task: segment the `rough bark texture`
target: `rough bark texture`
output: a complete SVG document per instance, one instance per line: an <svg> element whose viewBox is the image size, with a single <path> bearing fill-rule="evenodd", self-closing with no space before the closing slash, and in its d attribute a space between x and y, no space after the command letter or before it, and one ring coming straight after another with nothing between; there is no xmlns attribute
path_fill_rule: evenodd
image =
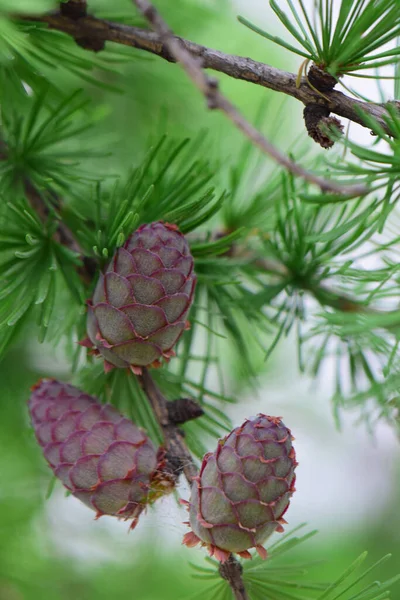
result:
<svg viewBox="0 0 400 600"><path fill-rule="evenodd" d="M366 127L362 116L363 112L377 120L379 124L388 134L392 134L385 120L388 114L384 105L354 99L337 90L324 88L324 98L317 90L310 87L306 77L301 78L300 85L296 86L297 75L251 59L247 57L232 55L200 45L180 37L174 36L179 42L181 47L200 59L202 67L226 74L230 77L246 81L293 97L306 105L311 103L326 105L330 112ZM72 36L78 41L83 39L90 40L87 47L94 50L103 49L105 41L110 41L139 49L153 54L170 62L177 62L159 33L136 27L102 20L89 15L78 20L67 18L60 14L41 15L26 15L22 17L26 20L45 22L52 28L62 31ZM315 78L309 72L308 79L315 84Z"/></svg>

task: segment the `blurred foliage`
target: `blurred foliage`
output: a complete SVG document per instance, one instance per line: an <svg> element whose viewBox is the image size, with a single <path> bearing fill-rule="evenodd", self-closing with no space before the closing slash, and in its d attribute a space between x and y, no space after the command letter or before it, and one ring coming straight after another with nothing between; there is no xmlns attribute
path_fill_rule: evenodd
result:
<svg viewBox="0 0 400 600"><path fill-rule="evenodd" d="M314 531L298 536L293 535L304 528L304 523L268 546L268 563L258 557L244 564L243 578L250 597L256 600L262 600L266 597L293 600L302 600L306 598L320 600L334 600L341 598L348 600L382 600L389 597L391 587L400 579L399 575L385 582L375 581L371 584L368 580L370 575L375 569L392 557L387 555L360 573L361 567L367 557L367 552L363 553L331 583L315 581L311 574L315 566L324 571L324 575L331 575L331 570L325 561L308 561L288 563L285 559L287 554L300 547L318 532ZM215 561L208 559L212 567L204 567L194 566L198 580L215 580L209 591L214 592L219 588L216 597L231 598L228 584L219 580L218 565Z"/></svg>

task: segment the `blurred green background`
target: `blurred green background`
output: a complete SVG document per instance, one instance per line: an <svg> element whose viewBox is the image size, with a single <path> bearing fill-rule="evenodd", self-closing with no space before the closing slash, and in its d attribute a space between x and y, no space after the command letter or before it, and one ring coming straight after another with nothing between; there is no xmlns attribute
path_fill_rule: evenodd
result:
<svg viewBox="0 0 400 600"><path fill-rule="evenodd" d="M30 386L41 376L69 377L69 368L62 351L48 344L40 345L25 333L0 364L0 600L59 600L124 599L163 600L185 598L201 593L209 584L195 578L189 562L204 563L204 552L180 547L186 515L171 496L144 515L137 529L128 535L128 526L106 517L95 523L92 513L73 498L67 498L59 482L47 501L51 475L29 428L26 406ZM315 386L297 373L289 340L265 370L257 398L243 386L238 404L230 409L234 424L259 411L282 415L295 434L299 462L297 490L288 513L289 529L304 521L321 532L281 560L290 563L318 560L326 561L309 572L312 579L327 581L334 578L361 552L367 548L372 562L390 551L395 557L370 577L388 578L397 572L400 561L400 519L398 511L400 500L400 451L394 433L382 423L373 434L354 424L357 417L347 414L341 432L336 431L329 405L329 368L323 385ZM243 139L219 113L206 111L203 100L176 66L131 50L132 58L121 67L122 75L115 79L123 93L115 94L84 83L61 70L54 71L54 79L64 92L83 85L92 98L99 121L96 147L113 151L107 158L86 161L93 172L123 173L142 158L149 140L162 133L196 136L202 128L210 133L210 159L222 164L222 186L225 166L233 164ZM176 3L160 0L156 3L176 32L189 39L231 53L242 54L293 71L299 67L270 44L239 25L234 16L239 13L258 18L261 26L274 23L266 1L241 2L188 0ZM285 150L302 131L301 108L294 100L286 100L277 128L277 114L285 98L261 88L219 76L222 89L252 120L263 100L270 98L262 127ZM88 0L98 16L132 15L131 0ZM400 585L393 587L393 598L400 598ZM179 493L186 498L189 491L183 486ZM266 173L274 167L266 160Z"/></svg>

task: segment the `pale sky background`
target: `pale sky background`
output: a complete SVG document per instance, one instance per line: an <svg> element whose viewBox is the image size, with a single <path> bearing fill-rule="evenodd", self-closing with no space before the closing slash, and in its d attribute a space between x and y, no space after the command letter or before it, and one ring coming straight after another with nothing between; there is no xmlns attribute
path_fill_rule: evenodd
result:
<svg viewBox="0 0 400 600"><path fill-rule="evenodd" d="M343 431L336 430L329 400L331 392L333 365L328 366L324 374L323 385L311 386L312 380L298 373L294 345L290 341L277 350L281 360L275 377L269 373L257 398L250 396L241 399L240 404L229 408L234 425L240 424L245 417L261 412L282 416L286 425L290 427L296 439L295 444L299 465L297 472L297 489L286 517L291 528L304 521L308 522L310 529L318 528L323 536L327 535L345 539L351 531L357 531L369 518L375 519L388 503L398 485L397 476L399 471L400 453L399 442L392 428L382 422L377 428L372 438L363 425L355 426L357 414L343 413ZM99 559L110 560L132 559L142 540L163 537L162 546L178 546L187 529L181 522L187 519L185 511L177 506L173 497L163 499L154 510L142 517L136 531L127 535L128 525L107 517L95 522L91 511L73 497L66 498L59 485L49 502L45 519L61 552L97 563ZM276 29L278 20L269 9L267 0L235 0L235 11L251 19L256 17L258 25ZM351 83L361 93L379 99L372 80L353 79ZM352 125L352 133L359 142L370 143L370 131ZM188 551L188 560L202 559L202 552ZM392 97L393 82L382 82L388 93L388 98ZM301 62L300 56L291 58L294 72ZM181 497L188 498L188 490L183 484L180 490ZM38 532L43 525L42 518L38 525Z"/></svg>

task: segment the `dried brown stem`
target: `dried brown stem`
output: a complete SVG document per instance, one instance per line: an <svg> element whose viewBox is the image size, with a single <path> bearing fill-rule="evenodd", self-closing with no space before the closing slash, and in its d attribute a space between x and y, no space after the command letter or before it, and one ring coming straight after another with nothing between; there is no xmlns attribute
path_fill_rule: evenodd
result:
<svg viewBox="0 0 400 600"><path fill-rule="evenodd" d="M170 456L178 459L189 485L198 474L198 470L186 445L184 440L184 436L175 423L171 421L168 409L168 402L156 385L148 370L144 368L142 374L138 378L147 397L158 422L163 432L167 453ZM242 579L242 567L235 558L231 555L227 562L220 567L220 573L222 577L228 581L236 600L249 600Z"/></svg>
<svg viewBox="0 0 400 600"><path fill-rule="evenodd" d="M168 402L167 405L169 420L173 425L179 425L202 416L204 412L200 405L192 399L188 398L181 398L172 402Z"/></svg>

